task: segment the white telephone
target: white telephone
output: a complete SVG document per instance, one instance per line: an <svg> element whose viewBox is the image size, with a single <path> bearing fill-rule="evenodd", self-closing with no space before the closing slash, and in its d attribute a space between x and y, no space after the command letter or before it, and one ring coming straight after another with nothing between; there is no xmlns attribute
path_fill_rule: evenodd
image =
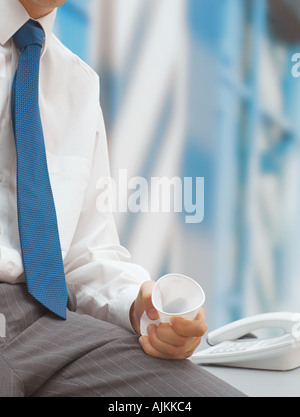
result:
<svg viewBox="0 0 300 417"><path fill-rule="evenodd" d="M300 313L268 313L240 320L229 324L208 334L207 341L212 347L194 354L191 359L194 363L204 365L216 365L247 368L284 371L291 370L300 367ZM278 337L258 339L250 335L251 332L267 328L279 328L283 330L284 334Z"/></svg>

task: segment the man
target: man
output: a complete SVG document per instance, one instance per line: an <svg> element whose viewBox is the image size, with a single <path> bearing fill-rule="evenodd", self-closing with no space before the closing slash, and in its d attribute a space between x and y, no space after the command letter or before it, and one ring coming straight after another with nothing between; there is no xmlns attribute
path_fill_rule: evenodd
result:
<svg viewBox="0 0 300 417"><path fill-rule="evenodd" d="M149 326L148 337L138 337L140 319L145 310L151 319L157 319L158 315L151 303L151 295L154 283L142 268L129 262L128 252L120 246L112 214L98 212L96 208L97 179L109 176L109 168L104 124L99 102L98 76L85 64L62 45L52 33L56 10L65 0L0 0L0 23L1 84L0 131L1 150L0 161L1 178L0 191L1 256L0 265L0 312L6 319L5 337L0 338L0 396L187 396L238 395L240 394L184 359L192 356L207 328L203 309L193 322L176 318L171 325Z"/></svg>

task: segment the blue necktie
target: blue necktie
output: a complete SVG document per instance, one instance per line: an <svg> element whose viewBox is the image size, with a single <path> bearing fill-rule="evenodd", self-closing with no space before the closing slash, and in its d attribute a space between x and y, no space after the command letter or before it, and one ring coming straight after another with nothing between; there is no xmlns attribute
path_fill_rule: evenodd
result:
<svg viewBox="0 0 300 417"><path fill-rule="evenodd" d="M27 287L32 296L47 308L58 316L65 319L68 295L67 291L55 208L48 171L43 132L39 108L39 74L40 60L44 37L44 31L37 22L30 20L14 35L14 41L20 52L20 57L12 88L12 121L15 139L17 159L17 196L19 235Z"/></svg>

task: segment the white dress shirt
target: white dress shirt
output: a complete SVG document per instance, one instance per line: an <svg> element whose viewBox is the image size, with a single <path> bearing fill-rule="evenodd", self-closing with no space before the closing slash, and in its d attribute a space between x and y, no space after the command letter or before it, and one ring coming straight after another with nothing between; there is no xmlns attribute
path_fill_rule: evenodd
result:
<svg viewBox="0 0 300 417"><path fill-rule="evenodd" d="M45 32L45 39L42 51L40 73L40 109L47 153L48 166L56 208L67 283L73 287L77 297L78 311L132 330L129 318L129 309L137 294L142 283L150 279L149 274L140 266L130 263L130 254L120 245L112 213L99 213L96 203L99 193L96 186L100 178L110 176L106 136L102 113L99 103L99 80L96 73L63 45L59 41L52 32L56 11L38 20ZM26 11L18 0L1 0L0 5L0 197L0 281L13 284L25 281L19 239L17 219L16 186L16 156L10 109L10 94L13 78L18 62L19 53L11 37L29 18Z"/></svg>

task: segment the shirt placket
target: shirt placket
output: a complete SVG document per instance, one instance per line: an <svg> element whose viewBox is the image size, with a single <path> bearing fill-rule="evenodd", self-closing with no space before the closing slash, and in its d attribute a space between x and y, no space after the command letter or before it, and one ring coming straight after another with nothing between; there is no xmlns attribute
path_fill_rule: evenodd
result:
<svg viewBox="0 0 300 417"><path fill-rule="evenodd" d="M2 55L0 66L1 75L0 80L1 87L0 90L1 95L0 118L0 146L1 150L0 155L0 281L14 278L20 274L22 270L22 264L20 252L16 251L18 244L11 236L17 236L14 224L17 228L16 213L15 190L15 179L16 175L15 162L15 150L12 133L10 105L11 101L11 96L10 92L13 78L17 65L19 55L17 50L14 46L12 40L8 40L5 49L0 46Z"/></svg>

